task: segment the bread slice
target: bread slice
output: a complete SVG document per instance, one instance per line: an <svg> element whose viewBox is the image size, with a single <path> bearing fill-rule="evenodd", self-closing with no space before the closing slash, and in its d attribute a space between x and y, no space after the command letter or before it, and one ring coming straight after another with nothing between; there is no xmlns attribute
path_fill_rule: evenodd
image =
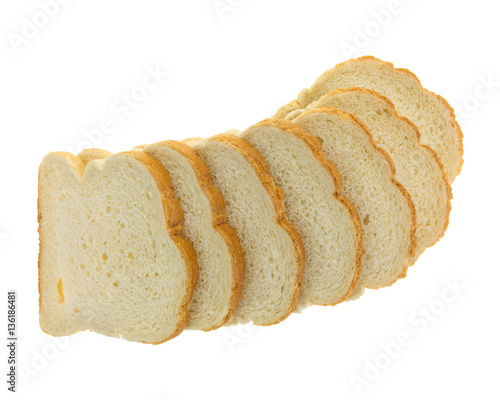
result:
<svg viewBox="0 0 500 400"><path fill-rule="evenodd" d="M130 151L91 161L86 166L82 159L69 153L51 153L42 160L39 172L39 224L40 244L39 267L40 317L41 329L54 336L70 335L84 330L90 330L109 336L145 343L160 343L176 336L183 330L189 319L188 307L196 284L197 264L195 252L192 246L182 235L183 214L179 201L175 198L168 173L162 165L145 153Z"/></svg>
<svg viewBox="0 0 500 400"><path fill-rule="evenodd" d="M298 310L311 305L334 305L345 300L351 294L359 279L363 252L361 224L356 210L350 201L341 194L341 177L335 165L327 160L317 139L303 131L297 126L285 120L269 119L254 125L238 135L249 143L264 157L276 184L283 190L287 215L303 239L306 258L302 289L299 297Z"/></svg>
<svg viewBox="0 0 500 400"><path fill-rule="evenodd" d="M205 163L198 157L190 146L185 143L177 141L164 141L148 146L144 146L144 151L162 164L169 172L174 190L181 203L185 215L184 230L185 237L192 242L197 254L199 269L198 284L189 307L191 318L187 326L188 329L209 330L215 329L225 324L235 311L242 295L245 264L244 254L237 235L233 228L225 222L225 206L221 193L214 184L210 171Z"/></svg>
<svg viewBox="0 0 500 400"><path fill-rule="evenodd" d="M306 132L316 136L321 142L324 153L338 168L342 177L344 193L353 203L357 209L362 222L364 247L366 252L363 258L360 285L369 288L375 289L390 285L400 278L405 277L409 261L414 256L415 246L416 212L411 198L406 190L395 178L395 168L390 156L384 151L376 146L370 133L355 117L343 111L332 108L319 108L302 113L292 121Z"/></svg>
<svg viewBox="0 0 500 400"><path fill-rule="evenodd" d="M449 182L453 182L460 171L463 163L463 135L452 108L442 97L424 89L416 76L406 69L397 69L390 63L369 56L365 56L342 63L322 74L309 89L305 89L300 92L297 99L284 106L275 114L275 118L283 118L293 110L303 108L335 89L353 87L362 87L376 91L388 98L393 102L399 114L415 123L421 132L421 142L435 150L443 163Z"/></svg>
<svg viewBox="0 0 500 400"><path fill-rule="evenodd" d="M420 143L420 134L417 127L409 120L398 115L393 104L386 98L373 91L360 88L349 88L335 90L309 105L307 109L311 109L319 107L334 107L352 114L363 122L372 134L376 144L388 153L393 160L396 168L396 179L409 191L415 206L417 215L416 246L416 256L412 262L428 247L436 243L443 235L448 225L452 196L451 187L447 181L443 166L434 150ZM293 112L288 118L293 119L297 112Z"/></svg>
<svg viewBox="0 0 500 400"><path fill-rule="evenodd" d="M304 266L304 251L302 239L286 216L282 193L275 185L263 157L247 142L230 134L222 134L203 140L187 140L196 153L210 168L216 185L225 199L227 220L235 229L238 235L246 257L246 267L242 299L228 324L252 322L257 325L271 325L284 320L296 307L300 291Z"/></svg>

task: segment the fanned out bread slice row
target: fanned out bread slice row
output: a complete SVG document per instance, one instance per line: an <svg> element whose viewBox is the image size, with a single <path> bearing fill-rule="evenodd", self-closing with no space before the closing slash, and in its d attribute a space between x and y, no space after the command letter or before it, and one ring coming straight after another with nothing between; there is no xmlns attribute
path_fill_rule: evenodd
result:
<svg viewBox="0 0 500 400"><path fill-rule="evenodd" d="M189 320L188 308L196 285L198 266L195 251L191 244L182 234L183 212L171 184L169 175L163 166L146 153L132 151L110 155L101 151L84 153L81 158L68 153L50 153L43 159L39 171L39 187L38 210L40 243L39 266L40 324L44 331L55 336L69 335L84 330L91 330L109 336L147 343L160 343L179 335Z"/></svg>
<svg viewBox="0 0 500 400"><path fill-rule="evenodd" d="M206 139L166 141L116 154L90 148L75 156L68 153L50 153L41 163L39 179L39 212L40 254L39 265L40 321L43 331L58 336L86 330L146 343L160 343L178 335L184 329L212 330L224 325L252 322L257 325L272 325L311 305L332 305L359 297L365 288L383 288L406 276L408 265L445 233L450 212L451 184L461 168L463 151L462 134L450 106L440 97L424 89L414 74L369 56L342 63L318 78L311 88L302 90L297 99L282 107L274 116L286 119L267 119L243 131L232 131Z"/></svg>
<svg viewBox="0 0 500 400"><path fill-rule="evenodd" d="M396 168L396 178L409 192L416 208L417 218L416 241L417 239L416 255L411 262L414 263L427 247L434 245L443 235L448 225L451 208L452 193L441 161L434 150L427 146L420 143L420 134L418 128L409 120L398 115L392 102L378 93L371 90L360 88L347 88L334 90L308 106L306 110L324 107L332 107L340 109L352 114L360 120L370 131L376 144L388 153L393 160ZM286 118L292 120L304 111L297 110L289 114Z"/></svg>
<svg viewBox="0 0 500 400"><path fill-rule="evenodd" d="M395 166L389 154L376 145L371 134L359 120L350 114L334 108L324 107L305 111L291 121L304 131L316 137L321 143L322 149L327 158L336 165L342 177L344 195L355 205L361 219L365 252L362 262L362 268L358 290L353 294L354 298L358 297L364 287L374 289L392 285L395 281L406 276L406 271L415 252L416 211L408 191L395 179Z"/></svg>
<svg viewBox="0 0 500 400"><path fill-rule="evenodd" d="M393 64L383 61L371 56L365 56L341 63L319 76L310 88L302 90L298 95L297 99L290 102L279 109L273 117L278 118L284 118L291 112L297 109L303 109L313 102L318 100L332 90L353 87L360 87L376 91L391 100L400 115L407 118L417 126L421 134L421 142L436 151L444 166L448 181L452 183L461 170L463 162L463 135L452 108L442 97L431 92L424 88L417 77L407 69L395 68Z"/></svg>
<svg viewBox="0 0 500 400"><path fill-rule="evenodd" d="M228 325L252 322L257 325L270 325L283 321L296 307L301 289L305 261L303 240L295 228L289 221L285 211L282 191L276 187L267 165L261 154L247 142L235 136L236 130L206 139L192 139L186 141L209 167L215 183L225 199L227 220L236 230L246 257L246 267L242 298Z"/></svg>

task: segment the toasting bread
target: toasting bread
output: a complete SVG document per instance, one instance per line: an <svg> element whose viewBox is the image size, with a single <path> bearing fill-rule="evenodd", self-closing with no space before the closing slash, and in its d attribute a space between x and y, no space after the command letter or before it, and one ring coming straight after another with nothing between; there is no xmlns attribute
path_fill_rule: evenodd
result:
<svg viewBox="0 0 500 400"><path fill-rule="evenodd" d="M365 56L342 63L322 74L309 89L305 89L300 92L297 99L284 106L274 116L278 118L283 118L293 110L304 108L336 88L361 87L373 90L378 92L392 101L400 115L407 118L417 125L421 133L421 142L435 150L443 163L449 182L453 182L460 171L463 163L463 135L455 117L453 109L442 97L424 89L416 76L406 69L397 69L390 63L369 56Z"/></svg>
<svg viewBox="0 0 500 400"><path fill-rule="evenodd" d="M318 138L326 155L338 168L342 177L344 192L356 207L362 221L364 246L366 252L363 258L360 285L369 288L378 288L390 285L398 279L405 276L409 262L415 251L415 238L416 218L414 205L409 194L400 183L395 180L395 168L390 156L384 151L376 146L368 130L353 116L343 111L332 108L319 108L302 113L292 121L306 132Z"/></svg>
<svg viewBox="0 0 500 400"><path fill-rule="evenodd" d="M193 247L182 235L183 214L179 201L175 198L168 173L162 165L145 153L131 151L110 156L103 160L89 161L86 166L82 159L69 153L51 153L44 158L39 171L39 219L40 247L39 266L40 324L44 331L55 336L69 335L84 330L91 330L108 336L121 337L127 340L149 343L161 343L177 335L183 330L189 319L188 307L195 287L197 275L197 262Z"/></svg>
<svg viewBox="0 0 500 400"><path fill-rule="evenodd" d="M420 134L417 127L407 119L399 116L393 105L388 99L373 91L360 88L337 89L309 105L307 109L311 109L319 107L332 107L341 109L352 114L361 120L367 127L371 133L377 145L387 152L393 160L396 168L396 178L409 192L415 205L417 216L417 224L416 237L417 242L416 253L417 257L428 247L433 245L443 236L448 224L451 207L451 188L447 180L442 164L434 150L419 143ZM293 119L294 111L288 118Z"/></svg>
<svg viewBox="0 0 500 400"><path fill-rule="evenodd" d="M301 285L304 266L304 250L301 238L286 216L281 192L275 185L264 160L260 154L245 141L230 134L223 134L204 140L187 140L197 154L209 167L216 185L225 199L227 221L235 228L246 256L246 267L242 299L228 324L252 322L257 325L268 325L278 323L287 317L296 307Z"/></svg>
<svg viewBox="0 0 500 400"><path fill-rule="evenodd" d="M268 165L275 182L283 191L287 214L304 241L306 260L303 283L298 305L299 309L312 305L334 305L346 299L358 283L363 252L361 224L356 210L350 201L341 194L341 179L338 170L325 156L317 139L288 121L267 119L247 129L238 136L247 141L262 154Z"/></svg>
<svg viewBox="0 0 500 400"><path fill-rule="evenodd" d="M207 165L198 157L190 146L185 143L177 141L165 141L144 147L144 151L162 164L169 172L175 193L179 199L185 215L184 234L192 242L197 254L199 269L198 284L189 307L191 318L186 328L206 330L215 329L226 323L235 311L242 295L245 264L244 254L237 235L233 228L225 222L225 207L223 198L215 185Z"/></svg>

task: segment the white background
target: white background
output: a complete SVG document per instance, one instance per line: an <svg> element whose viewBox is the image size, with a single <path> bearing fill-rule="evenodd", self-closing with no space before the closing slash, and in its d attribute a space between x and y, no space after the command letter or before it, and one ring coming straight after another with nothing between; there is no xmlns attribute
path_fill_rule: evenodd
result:
<svg viewBox="0 0 500 400"><path fill-rule="evenodd" d="M347 399L360 397L380 399L499 398L500 331L497 293L500 274L498 255L498 178L500 82L499 10L495 1L470 1L400 0L395 8L390 0L364 1L304 1L222 0L229 8L218 13L212 0L172 1L69 1L45 19L39 1L1 1L0 12L2 39L0 43L0 252L1 264L0 301L2 342L6 339L7 289L18 290L19 356L18 399L78 399L99 398L128 399L230 399L283 398ZM415 72L425 87L444 96L456 109L463 108L461 121L465 137L465 166L453 186L454 197L451 221L446 236L411 268L407 278L386 289L367 293L360 300L328 308L314 307L271 328L225 328L209 333L190 331L160 346L137 344L85 332L58 341L41 332L38 323L36 200L38 166L45 152L85 147L85 131L96 129L103 120L113 125L101 138L94 130L93 145L117 152L143 143L217 134L233 128L242 129L274 113L325 70L346 59L368 53ZM170 73L144 92L146 97L127 109L121 102L122 95L141 94L139 86L152 68ZM443 307L441 296L447 285L458 283L463 288ZM405 344L389 359L385 347L407 333ZM6 381L6 347L2 344L1 359L2 382ZM360 395L352 381L366 378ZM34 33L24 26L34 19L39 26ZM431 306L429 321L420 312ZM5 382L0 397L8 395Z"/></svg>

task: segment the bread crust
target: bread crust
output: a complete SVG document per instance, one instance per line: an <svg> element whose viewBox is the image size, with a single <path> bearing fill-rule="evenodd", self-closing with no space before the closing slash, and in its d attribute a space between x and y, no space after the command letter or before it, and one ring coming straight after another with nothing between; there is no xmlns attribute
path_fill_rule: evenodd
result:
<svg viewBox="0 0 500 400"><path fill-rule="evenodd" d="M426 248L432 247L444 236L449 224L449 219L452 207L451 201L453 197L452 192L452 188L447 176L443 163L434 149L420 142L421 136L419 128L409 119L400 115L397 111L395 106L392 101L388 98L373 90L359 87L336 89L321 97L317 102L320 103L326 99L339 93L355 92L362 93L366 93L376 97L380 101L384 104L388 111L393 117L402 121L412 129L417 139L418 146L428 153L435 161L439 169L444 184L446 188L447 204L445 223L439 237ZM412 266L416 261L416 258L411 263ZM313 105L315 102L310 104Z"/></svg>
<svg viewBox="0 0 500 400"><path fill-rule="evenodd" d="M342 110L330 107L321 107L309 110L308 110L300 115L308 115L316 113L328 113L333 114L351 123L359 126L365 134L374 148L387 162L389 166L391 183L395 186L405 199L410 210L411 225L410 234L410 239L408 248L407 261L400 274L394 280L383 287L391 286L398 280L406 277L408 267L411 259L414 257L416 248L416 238L417 216L415 207L412 199L409 193L406 189L395 177L396 171L395 165L390 155L376 144L371 133L365 125L357 118L353 115ZM379 289L379 287L364 286L370 289Z"/></svg>
<svg viewBox="0 0 500 400"><path fill-rule="evenodd" d="M198 274L198 265L195 251L191 243L182 235L184 218L182 209L179 201L176 197L171 183L169 174L163 166L152 157L140 151L136 151L132 150L112 155L104 160L104 164L109 157L120 156L125 156L133 158L138 161L146 167L157 184L165 217L165 228L171 238L174 242L181 253L186 265L187 279L188 284L178 312L179 320L176 330L164 339L153 343L141 342L151 344L161 344L177 336L183 331L189 320L189 315L188 308L196 286ZM72 167L75 173L81 180L85 172L86 165L83 159L70 153L64 152L54 152L50 154L65 160L70 167ZM40 261L40 256L43 246L43 238L41 234L41 229L42 217L40 209L40 205L41 189L39 184L38 191L38 203L39 241L40 247L38 267L39 279L39 306L41 311L41 297L40 272L41 268Z"/></svg>
<svg viewBox="0 0 500 400"><path fill-rule="evenodd" d="M464 161L463 157L464 153L463 138L463 132L460 125L456 119L455 112L453 108L442 96L424 88L420 80L413 72L406 68L396 68L393 63L382 60L370 55L354 58L338 64L333 68L352 62L368 60L376 61L380 62L384 64L388 67L406 75L415 81L418 85L423 91L428 93L437 98L441 103L450 113L453 125L457 133L457 137L459 144L460 158L460 162L456 174L457 177L462 169Z"/></svg>
<svg viewBox="0 0 500 400"><path fill-rule="evenodd" d="M459 164L454 178L450 177L450 184L455 177L459 175L462 169L464 161L463 157L464 153L463 138L463 132L456 118L454 110L448 102L441 96L423 87L421 82L415 74L406 68L395 68L392 63L379 59L373 56L361 56L363 57L354 58L337 64L332 68L322 73L308 90L314 87L317 81L331 73L337 68L350 63L356 63L366 61L376 61L397 72L405 75L415 82L421 90L437 98L440 103L445 107L450 114L451 122L455 129L458 142L459 152ZM301 104L299 100L295 99L279 108L273 117L276 118L284 118L291 112L298 109L306 108L309 104Z"/></svg>
<svg viewBox="0 0 500 400"><path fill-rule="evenodd" d="M78 156L84 163L86 165L92 161L96 159L104 159L112 155L112 153L108 151L102 149L94 148L89 148L81 151L78 155Z"/></svg>
<svg viewBox="0 0 500 400"><path fill-rule="evenodd" d="M350 200L343 195L341 174L334 163L328 160L322 149L321 144L317 138L305 132L298 126L287 120L283 119L269 118L258 123L249 128L259 127L263 126L274 127L291 134L300 139L310 148L317 160L330 176L334 182L336 191L332 193L334 198L342 204L349 214L356 230L356 239L357 243L356 250L356 266L354 279L345 295L338 301L334 303L322 304L317 304L324 306L333 306L346 300L350 295L358 283L361 273L363 255L365 252L363 245L363 232L360 218L356 208Z"/></svg>
<svg viewBox="0 0 500 400"><path fill-rule="evenodd" d="M218 188L214 184L212 175L209 168L203 160L197 156L193 149L188 145L180 141L172 140L166 140L154 144L150 146L140 146L147 151L147 147L158 146L165 146L174 150L184 156L195 172L200 186L209 200L212 213L213 227L226 243L230 252L232 264L232 286L230 303L228 308L228 312L220 323L210 328L204 329L204 331L209 331L217 329L226 324L234 313L242 297L245 268L245 256L237 234L233 227L226 222L225 205L223 197Z"/></svg>
<svg viewBox="0 0 500 400"><path fill-rule="evenodd" d="M284 202L284 197L281 189L276 186L272 177L268 166L261 154L252 146L248 142L233 135L227 134L219 134L211 137L206 141L217 141L223 143L239 152L248 161L255 171L258 177L271 199L276 213L276 222L290 237L295 248L297 257L297 268L292 299L290 305L283 315L277 320L267 324L257 324L255 325L266 326L277 324L283 321L293 312L297 305L301 289L305 263L305 250L301 237L287 217Z"/></svg>

